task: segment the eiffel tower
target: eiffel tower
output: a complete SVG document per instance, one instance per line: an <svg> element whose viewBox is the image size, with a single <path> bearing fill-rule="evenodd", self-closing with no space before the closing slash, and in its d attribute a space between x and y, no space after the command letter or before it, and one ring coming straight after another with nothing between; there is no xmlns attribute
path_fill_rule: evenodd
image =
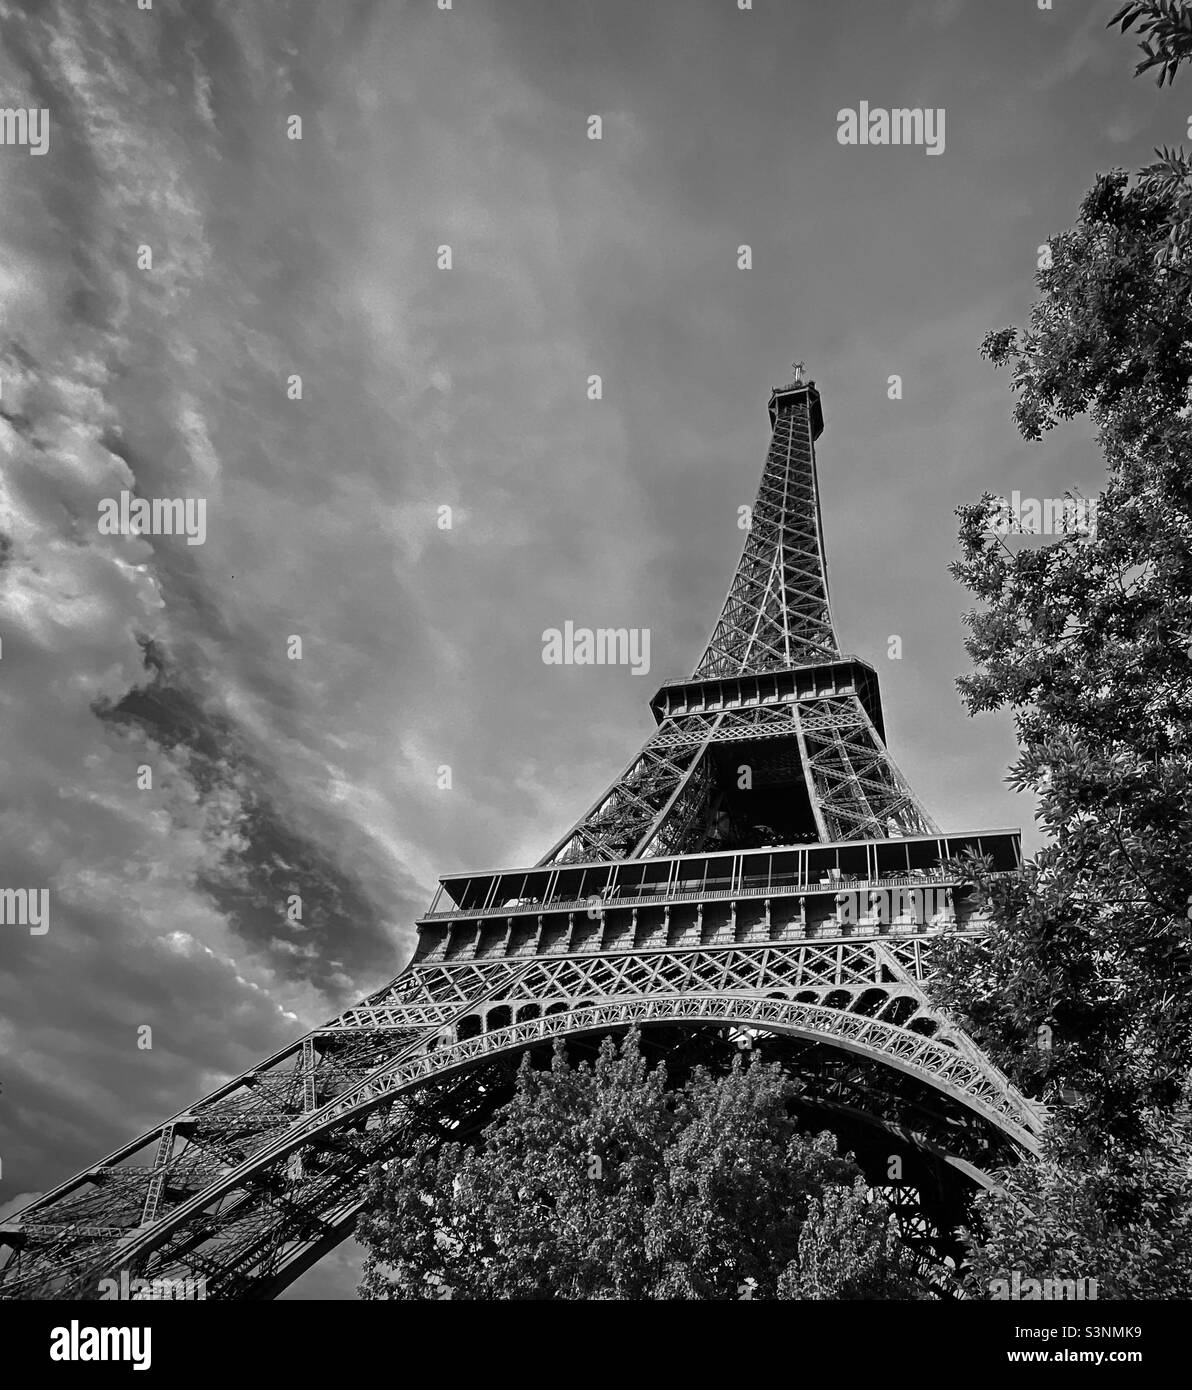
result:
<svg viewBox="0 0 1192 1390"><path fill-rule="evenodd" d="M800 1112L840 1135L928 1258L941 1259L969 1197L993 1167L1037 1146L1043 1116L926 997L932 943L944 932L981 933L986 905L965 891L954 863L968 852L988 857L997 873L1014 873L1021 863L1017 830L941 833L888 753L875 668L840 650L830 610L814 446L824 426L819 392L797 363L792 381L770 393L771 441L742 556L710 638L691 678L666 682L650 702L657 728L622 773L535 866L445 876L420 921L414 956L393 982L53 1189L0 1228L0 1295L11 1298L96 1298L100 1278L203 1279L208 1298L271 1299L353 1230L367 1166L401 1155L418 1135L471 1136L490 1115L520 1054L567 1037L574 1049L635 1026L659 1048L711 1037L780 1059L796 1087Z"/></svg>

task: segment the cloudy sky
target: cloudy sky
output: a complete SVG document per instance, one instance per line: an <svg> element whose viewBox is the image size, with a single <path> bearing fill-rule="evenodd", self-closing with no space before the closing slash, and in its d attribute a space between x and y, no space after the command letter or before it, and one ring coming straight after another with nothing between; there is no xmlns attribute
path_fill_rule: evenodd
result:
<svg viewBox="0 0 1192 1390"><path fill-rule="evenodd" d="M1044 496L1098 488L1101 468L1082 423L1029 447L1013 431L1007 382L977 357L983 333L1026 316L1039 244L1066 226L1097 170L1146 163L1153 145L1185 136L1180 99L1132 77L1134 46L1103 28L1116 3L961 0L753 0L462 0L253 0L0 1L2 105L50 111L49 152L0 147L0 767L0 885L51 890L51 930L0 929L0 1212L28 1199L396 974L440 872L533 862L621 767L653 726L646 703L658 683L692 670L740 551L736 508L752 501L766 448L768 391L802 357L824 395L819 461L835 618L845 646L879 667L894 755L945 829L1031 825L1033 806L1003 785L1014 744L1007 719L968 719L952 686L965 667L953 508L986 490ZM543 666L542 630L566 622L650 628L652 671ZM859 105L945 108L945 150L840 146L836 112ZM205 499L205 542L99 534L98 503L121 494ZM335 1254L291 1291L296 1296L351 1296L351 1250ZM304 897L303 923L284 920L290 892Z"/></svg>

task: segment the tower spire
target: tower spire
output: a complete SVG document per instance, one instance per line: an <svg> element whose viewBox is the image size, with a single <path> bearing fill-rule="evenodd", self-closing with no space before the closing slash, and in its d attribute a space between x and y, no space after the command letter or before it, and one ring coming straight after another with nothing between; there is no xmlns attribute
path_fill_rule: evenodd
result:
<svg viewBox="0 0 1192 1390"><path fill-rule="evenodd" d="M936 828L886 748L877 672L864 663L841 654L829 607L814 445L824 426L820 398L813 382L796 380L772 390L769 403L772 437L745 547L713 634L690 680L666 683L651 704L660 726L632 763L547 853L542 864L644 858L761 844L862 840L925 834ZM748 790L733 783L745 764L750 768Z"/></svg>
<svg viewBox="0 0 1192 1390"><path fill-rule="evenodd" d="M840 652L830 610L814 445L823 428L822 407L814 382L803 382L803 361L793 363L794 379L785 386L773 388L769 403L772 435L745 545L719 617L693 675L697 678L775 671L839 657Z"/></svg>

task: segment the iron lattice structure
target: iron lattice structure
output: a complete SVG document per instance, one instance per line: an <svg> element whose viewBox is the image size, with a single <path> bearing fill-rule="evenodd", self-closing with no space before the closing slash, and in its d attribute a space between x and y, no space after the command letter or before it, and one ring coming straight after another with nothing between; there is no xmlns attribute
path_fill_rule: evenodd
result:
<svg viewBox="0 0 1192 1390"><path fill-rule="evenodd" d="M421 921L413 959L390 984L41 1197L0 1230L2 1296L94 1298L100 1280L124 1269L145 1280L203 1278L208 1298L271 1298L352 1231L368 1166L399 1157L417 1137L475 1134L504 1093L518 1055L563 1037L581 1041L638 1025L645 1036L686 1037L697 1031L754 1039L783 1060L808 1116L837 1128L903 1216L906 1233L938 1257L970 1191L994 1164L1036 1144L1042 1115L927 998L931 946L943 931L981 932L984 908L966 896L951 863L973 851L1008 873L1020 865L1016 830L941 835L887 752L876 672L839 649L830 613L814 450L823 423L818 391L797 377L770 395L772 438L744 552L712 635L691 679L666 683L651 702L658 728L626 770L536 866L445 877ZM892 1153L906 1161L907 1183L891 1189L885 1168Z"/></svg>
<svg viewBox="0 0 1192 1390"><path fill-rule="evenodd" d="M690 681L666 684L652 705L660 726L632 763L542 861L560 863L690 852L741 838L731 825L734 797L723 773L733 752L748 744L751 786L794 791L796 804L784 809L788 837L834 841L925 833L936 829L886 749L876 675L866 664L841 656L831 616L814 444L824 426L815 384L796 381L770 396L771 441L742 556L711 637ZM756 796L741 812L755 826Z"/></svg>

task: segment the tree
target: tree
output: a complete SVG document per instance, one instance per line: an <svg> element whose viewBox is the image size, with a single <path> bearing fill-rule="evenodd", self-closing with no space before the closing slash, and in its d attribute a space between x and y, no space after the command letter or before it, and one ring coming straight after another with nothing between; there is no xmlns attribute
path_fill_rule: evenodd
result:
<svg viewBox="0 0 1192 1390"><path fill-rule="evenodd" d="M1180 65L1192 57L1192 9L1185 0L1130 0L1109 21L1107 27L1119 26L1124 34L1137 24L1137 33L1144 56L1134 72L1137 76L1158 66L1157 85L1171 84Z"/></svg>
<svg viewBox="0 0 1192 1390"><path fill-rule="evenodd" d="M893 1216L876 1208L860 1178L850 1187L826 1187L821 1198L812 1198L799 1238L798 1258L787 1266L778 1283L778 1298L801 1300L899 1300L926 1296L908 1285L908 1262Z"/></svg>
<svg viewBox="0 0 1192 1390"><path fill-rule="evenodd" d="M1192 1064L1192 949L1188 847L1192 840L1192 434L1188 388L1192 373L1192 302L1180 277L1153 264L1171 212L1169 203L1115 173L1097 178L1072 229L1052 239L1052 265L1038 273L1039 296L1026 334L1012 328L988 335L982 351L997 366L1013 363L1017 426L1027 441L1085 411L1094 423L1108 469L1092 535L1063 535L1050 544L1012 550L990 528L990 497L960 509L962 558L952 571L985 608L966 615L974 671L957 683L971 713L1007 707L1014 714L1021 754L1011 769L1010 785L1035 792L1049 842L1016 882L993 883L979 870L972 877L994 897L992 928L984 943L955 940L938 952L937 1000L960 1017L1018 1081L1037 1095L1044 1086L1076 1093L1089 1135L1128 1139L1147 1107L1173 1105ZM1041 1028L1052 1043L1048 1050L1036 1047Z"/></svg>
<svg viewBox="0 0 1192 1390"><path fill-rule="evenodd" d="M1072 229L1053 239L1027 333L1011 327L988 335L981 351L996 366L1012 365L1016 424L1027 442L1081 413L1092 419L1107 468L1092 532L1013 552L989 526L990 496L960 510L962 558L952 571L985 608L966 615L974 671L958 683L970 711L1013 710L1020 746L1010 785L1034 792L1049 842L1016 880L994 880L983 865L969 866L978 891L990 897L991 929L985 941L952 940L937 955L936 1000L959 1017L1020 1084L1054 1102L1041 1157L1025 1159L976 1200L967 1267L972 1293L986 1298L995 1280L1095 1278L1100 1298L1187 1297L1192 1285L1192 1182L1187 1171L1187 1079L1192 1069L1192 898L1187 852L1192 839L1192 312L1192 169L1182 151L1164 151L1133 185L1120 171L1098 177ZM1110 22L1143 35L1141 73L1156 67L1161 87L1192 54L1192 10L1167 0L1128 3Z"/></svg>
<svg viewBox="0 0 1192 1390"><path fill-rule="evenodd" d="M981 1227L979 1236L968 1231L967 1290L972 1297L991 1299L1018 1280L1082 1279L1096 1282L1085 1294L1102 1300L1181 1299L1192 1297L1192 1179L1187 1160L1189 1135L1186 1109L1175 1124L1149 1116L1142 1133L1128 1146L1114 1143L1093 1154L1060 1120L1039 1159L1029 1159L1002 1175L1002 1188L981 1193L974 1204Z"/></svg>
<svg viewBox="0 0 1192 1390"><path fill-rule="evenodd" d="M1114 15L1107 27L1120 26L1124 35L1135 23L1144 59L1135 68L1136 76L1157 68L1158 87L1172 84L1179 68L1192 57L1192 9L1185 0L1132 0ZM1170 269L1179 268L1187 272L1192 244L1192 163L1182 148L1163 147L1155 150L1159 160L1140 172L1140 186L1145 190L1169 201L1172 209L1167 240L1156 251L1157 263Z"/></svg>
<svg viewBox="0 0 1192 1390"><path fill-rule="evenodd" d="M480 1299L717 1299L793 1297L923 1297L911 1264L890 1234L888 1209L864 1196L864 1182L852 1157L839 1154L832 1134L806 1135L791 1115L792 1087L777 1064L735 1058L730 1071L717 1076L699 1067L681 1087L669 1088L664 1064L649 1068L633 1032L617 1047L606 1038L594 1064L573 1066L558 1043L549 1070L537 1070L524 1058L512 1098L492 1119L479 1147L422 1145L408 1159L372 1170L357 1234L366 1251L363 1297L407 1300L439 1296ZM829 1237L847 1245L848 1255L834 1262L824 1254Z"/></svg>

